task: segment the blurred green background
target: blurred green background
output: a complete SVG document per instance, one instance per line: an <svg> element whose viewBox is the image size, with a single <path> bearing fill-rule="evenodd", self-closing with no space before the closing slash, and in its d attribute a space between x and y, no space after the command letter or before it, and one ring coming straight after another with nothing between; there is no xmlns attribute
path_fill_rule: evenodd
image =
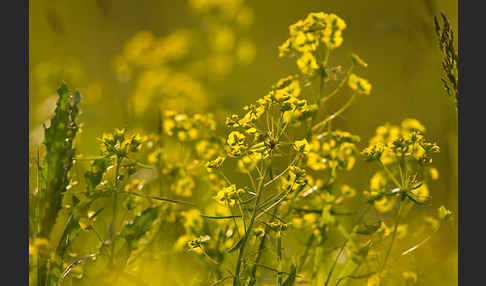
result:
<svg viewBox="0 0 486 286"><path fill-rule="evenodd" d="M283 77L297 72L294 60L279 59L277 47L288 37L288 26L303 18L310 12L322 11L335 13L346 21L347 27L343 34L345 43L332 55L330 64L347 66L349 53L355 52L368 62L368 68L359 73L373 84L372 95L360 98L341 118L336 120L335 126L359 135L362 139L360 147L364 147L378 125L388 122L398 124L405 118L416 118L426 126L428 137L439 144L442 152L433 160L440 173L440 179L429 184L434 204L422 211L430 213L443 204L457 214L457 116L452 101L448 99L441 83L441 58L433 28L433 16L444 10L457 32L457 0L362 1L348 0L320 1L314 0L286 1L254 0L244 2L252 10L251 25L235 33L235 43L241 38L251 41L256 53L252 62L235 66L221 76L203 78L211 104L193 100L191 109L180 111L213 111L221 124L227 115L239 112L243 106L266 94L271 85ZM29 127L31 151L42 141L41 125L53 112L56 88L62 80L79 89L84 96L82 106L83 113L80 119L84 125L78 141L78 153L92 154L97 152L98 143L94 138L116 127L141 127L155 131L157 114L148 110L142 113L131 112L126 100L135 90L135 80L121 83L112 64L116 56L123 52L125 43L142 30L150 30L155 37L165 37L175 30L183 28L201 34L207 33L206 21L189 9L188 1L124 0L32 0L30 4L30 33L29 37L30 77ZM421 249L420 272L425 275L424 285L457 285L457 223L445 227ZM364 166L365 162L359 161L349 180L359 189L365 189L373 170ZM345 101L343 97L332 102L337 107ZM197 51L204 54L204 45Z"/></svg>

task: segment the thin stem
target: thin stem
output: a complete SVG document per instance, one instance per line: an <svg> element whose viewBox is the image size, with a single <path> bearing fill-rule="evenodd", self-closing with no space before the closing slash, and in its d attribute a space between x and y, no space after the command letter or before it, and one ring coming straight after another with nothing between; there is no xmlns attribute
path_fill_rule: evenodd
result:
<svg viewBox="0 0 486 286"><path fill-rule="evenodd" d="M280 173L269 181L264 184L264 187L267 187L274 182L280 177L283 175L289 170L290 166L288 166L285 170Z"/></svg>
<svg viewBox="0 0 486 286"><path fill-rule="evenodd" d="M221 264L219 263L211 257L207 253L201 245L200 249L201 251L208 260L213 263L217 265Z"/></svg>
<svg viewBox="0 0 486 286"><path fill-rule="evenodd" d="M253 176L250 171L247 171L248 176L251 182L253 188L255 191L257 187L253 178Z"/></svg>
<svg viewBox="0 0 486 286"><path fill-rule="evenodd" d="M298 267L297 272L300 272L305 264L306 260L308 256L309 251L312 245L315 238L315 237L314 233L312 233L307 241L306 246L306 247L303 254L300 259L300 263Z"/></svg>
<svg viewBox="0 0 486 286"><path fill-rule="evenodd" d="M266 234L270 229L268 225L266 225L265 228L265 234L261 237L257 255L254 261L253 266L251 270L251 279L249 285L250 286L251 286L255 285L256 281L256 274L257 266L262 255L265 245L266 238ZM275 216L278 210L278 207L276 207L273 212L273 216Z"/></svg>
<svg viewBox="0 0 486 286"><path fill-rule="evenodd" d="M239 209L241 213L241 216L243 221L245 236L247 233L246 216L246 215L241 205L241 203L239 199L238 198L237 202Z"/></svg>
<svg viewBox="0 0 486 286"><path fill-rule="evenodd" d="M195 206L195 204L194 203L180 200L170 199L161 197L145 195L146 194L141 194L133 192L119 191L116 192L120 193L125 194L142 197L160 201L164 201L166 202L182 204L186 205Z"/></svg>
<svg viewBox="0 0 486 286"><path fill-rule="evenodd" d="M276 201L271 205L264 210L256 217L257 219L263 215L265 213L266 213L272 208L279 205L277 204L279 204L292 192L294 184L296 183L297 179L298 178L295 178L290 187L289 191L285 192L282 197ZM297 196L297 193L294 195Z"/></svg>
<svg viewBox="0 0 486 286"><path fill-rule="evenodd" d="M100 242L103 243L103 241L101 237L98 232L97 232L93 226L89 226L89 227L88 229L92 231L93 231Z"/></svg>
<svg viewBox="0 0 486 286"><path fill-rule="evenodd" d="M231 181L226 177L221 169L219 169L219 172L220 174L226 182L227 183L230 185L231 185Z"/></svg>
<svg viewBox="0 0 486 286"><path fill-rule="evenodd" d="M336 95L342 88L348 79L352 72L354 68L354 64L353 62L351 66L348 70L345 76L338 85L329 95L325 97L320 100L321 101L320 104L322 104L326 102Z"/></svg>
<svg viewBox="0 0 486 286"><path fill-rule="evenodd" d="M397 212L396 221L392 235L392 239L389 247L387 251L383 265L381 270L380 271L381 274L384 270L387 264L388 259L391 253L392 248L395 240L397 231L401 216L400 217L401 213L402 205L400 198L398 198L399 202L398 204L398 208Z"/></svg>
<svg viewBox="0 0 486 286"><path fill-rule="evenodd" d="M289 166L287 166L287 168L276 176L274 177L269 181L264 184L264 187L267 187L274 182L283 175L290 169L290 167L294 166L295 161L297 161L298 157L298 153L296 156Z"/></svg>
<svg viewBox="0 0 486 286"><path fill-rule="evenodd" d="M159 137L158 144L159 148L158 161L158 165L159 185L159 195L163 197L163 187L162 168L162 158L161 154L163 145L162 142L163 129L162 116L160 108L158 110L158 131Z"/></svg>
<svg viewBox="0 0 486 286"><path fill-rule="evenodd" d="M115 189L113 193L113 205L112 220L110 230L111 251L110 264L113 265L113 264L115 253L114 254L115 248L115 238L114 240L115 227L117 216L117 195L118 193L119 175L121 160L122 159L118 157L120 156L116 156L116 162L115 181L115 185L114 187Z"/></svg>
<svg viewBox="0 0 486 286"><path fill-rule="evenodd" d="M256 266L264 268L271 271L275 272L279 274L282 274L291 275L291 273L283 271L280 271L276 269L266 265L262 264L253 264Z"/></svg>
<svg viewBox="0 0 486 286"><path fill-rule="evenodd" d="M381 160L382 159L378 159L378 161L385 171L391 180L395 183L396 187L401 189L401 185L402 186L391 172Z"/></svg>
<svg viewBox="0 0 486 286"><path fill-rule="evenodd" d="M280 199L274 202L274 203L258 214L256 218L258 219L259 218L264 214L266 213L272 208L280 204L290 193L290 191L286 193L285 193Z"/></svg>
<svg viewBox="0 0 486 286"><path fill-rule="evenodd" d="M239 239L241 237L241 233L240 235L238 224L237 224L235 216L234 217L233 212L228 202L226 200L226 206L229 210L231 215L231 219L232 219L235 226L236 232L238 236Z"/></svg>
<svg viewBox="0 0 486 286"><path fill-rule="evenodd" d="M257 194L255 203L252 215L248 226L247 233L250 234L252 230L255 220L259 202L260 202L262 196L263 190L263 183L265 176L268 171L270 167L269 165L264 171L262 175L258 184ZM248 240L248 235L246 235L243 239L241 246L240 246L238 258L237 260L235 274L233 282L233 286L238 286L240 285L239 274L240 276L241 265L243 257L246 244Z"/></svg>
<svg viewBox="0 0 486 286"><path fill-rule="evenodd" d="M319 129L320 128L338 116L348 109L351 104L354 100L357 95L356 91L347 102L337 111L333 114L329 116L324 120L317 124L312 127L311 129L313 132L317 132Z"/></svg>
<svg viewBox="0 0 486 286"><path fill-rule="evenodd" d="M321 68L324 69L321 71L320 76L319 94L318 94L316 102L318 106L318 109L317 109L319 112L321 105L321 100L323 96L324 84L324 72L325 66ZM311 140L310 139L311 135L312 135L311 128L314 124L317 118L317 112L312 115L311 122L307 130L307 139Z"/></svg>
<svg viewBox="0 0 486 286"><path fill-rule="evenodd" d="M348 239L345 239L342 246L339 251L331 267L329 272L325 283L324 286L327 286L329 283L334 270L338 260L344 250L345 247L347 242L348 242ZM366 213L369 209L371 205L372 204L367 204L366 208L365 209L354 224L353 228L360 223L364 217Z"/></svg>
<svg viewBox="0 0 486 286"><path fill-rule="evenodd" d="M283 268L282 253L282 235L280 231L277 234L277 261L278 265L277 280L277 286L281 286L282 284L282 272Z"/></svg>

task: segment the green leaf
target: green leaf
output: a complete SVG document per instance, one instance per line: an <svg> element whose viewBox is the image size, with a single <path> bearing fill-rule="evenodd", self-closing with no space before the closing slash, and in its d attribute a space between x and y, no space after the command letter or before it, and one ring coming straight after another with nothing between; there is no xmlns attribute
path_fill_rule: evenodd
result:
<svg viewBox="0 0 486 286"><path fill-rule="evenodd" d="M65 192L70 181L70 175L69 173L74 161L75 150L73 146L78 127L75 121L79 111L78 106L81 97L77 91L71 92L66 84L62 84L57 91L58 98L54 116L51 118L49 127L44 126L44 144L46 151L44 158L38 161L39 181L39 193L38 210L40 213L38 217L37 228L38 232L32 234L37 237L49 238L57 217L62 207L62 199ZM38 261L38 275L37 279L39 285L52 285L60 274L63 260L62 256L56 255L49 256L46 254L40 254ZM66 240L66 235L63 235L59 249L60 252L64 252L70 240ZM71 229L70 221L67 222L65 234L69 233Z"/></svg>
<svg viewBox="0 0 486 286"><path fill-rule="evenodd" d="M41 165L40 184L40 190L43 202L45 206L45 211L40 223L40 236L44 237L48 237L53 227L58 213L61 208L62 198L62 193L65 192L70 180L69 172L73 164L73 160L75 152L73 145L74 140L78 130L78 127L75 121L79 111L77 106L80 100L79 91L71 92L65 84L62 84L57 91L59 95L54 117L51 119L49 127L45 128L45 135L44 144L46 148L46 155Z"/></svg>

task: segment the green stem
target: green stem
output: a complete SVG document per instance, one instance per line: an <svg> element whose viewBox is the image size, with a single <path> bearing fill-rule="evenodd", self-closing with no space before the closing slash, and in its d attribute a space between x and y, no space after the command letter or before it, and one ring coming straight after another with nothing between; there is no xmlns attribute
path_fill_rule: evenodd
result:
<svg viewBox="0 0 486 286"><path fill-rule="evenodd" d="M163 193L163 186L162 167L162 153L161 155L163 145L162 143L163 127L162 116L160 108L158 110L158 132L159 136L158 145L159 149L158 160L157 165L158 165L159 185L159 195L161 196L165 195Z"/></svg>
<svg viewBox="0 0 486 286"><path fill-rule="evenodd" d="M308 256L309 251L315 238L315 235L312 233L307 241L306 246L306 247L302 256L301 256L299 265L297 271L298 274L302 269L305 263Z"/></svg>
<svg viewBox="0 0 486 286"><path fill-rule="evenodd" d="M290 167L294 166L295 160L296 162L299 156L298 157L298 153L296 156L289 166L287 166L287 168L276 176L274 177L269 181L264 184L264 187L266 187L273 183L274 182L283 175L290 169Z"/></svg>
<svg viewBox="0 0 486 286"><path fill-rule="evenodd" d="M401 211L402 205L401 200L402 199L398 198L399 202L398 204L398 208L397 212L396 221L392 235L392 239L389 247L386 254L382 268L380 271L380 273L382 273L386 267L388 259L391 253L392 248L395 240L397 231L401 216Z"/></svg>
<svg viewBox="0 0 486 286"><path fill-rule="evenodd" d="M323 126L338 116L348 109L354 100L357 95L356 91L347 102L337 111L333 114L329 116L324 120L313 126L311 129L314 132L316 132Z"/></svg>
<svg viewBox="0 0 486 286"><path fill-rule="evenodd" d="M334 270L338 260L340 256L344 250L345 247L347 242L348 242L348 239L345 239L342 246L339 251L331 267L329 272L324 286L327 286L329 283ZM355 223L353 227L353 229L356 225L360 224L365 215L371 206L371 204L367 204L366 208L365 209L361 215L359 217Z"/></svg>
<svg viewBox="0 0 486 286"><path fill-rule="evenodd" d="M115 241L114 237L115 231L115 227L117 216L117 196L118 192L119 176L119 172L120 168L121 160L118 155L117 157L116 155L116 161L115 182L115 189L113 193L113 206L112 219L110 233L111 249L110 264L113 265L115 253Z"/></svg>
<svg viewBox="0 0 486 286"><path fill-rule="evenodd" d="M379 158L378 161L385 171L391 180L395 183L396 187L401 189L401 185L395 177L382 161Z"/></svg>
<svg viewBox="0 0 486 286"><path fill-rule="evenodd" d="M261 199L263 191L263 182L266 175L270 167L270 166L265 169L262 175L258 184L257 194L255 204L253 210L252 216L251 216L247 231L247 235L244 237L241 245L239 251L238 259L237 260L235 274L233 282L233 286L240 286L240 277L239 277L241 269L241 264L243 259L245 247L247 243L248 239L248 235L251 233L255 220L259 203Z"/></svg>
<svg viewBox="0 0 486 286"><path fill-rule="evenodd" d="M324 72L325 66L321 68L324 69L321 71L320 76L319 94L318 94L316 102L318 106L318 109L317 109L319 112L321 105L321 100L323 97L322 92L323 94L324 86ZM311 122L307 130L307 139L310 140L312 135L312 131L311 127L314 125L317 118L317 112L312 115Z"/></svg>
<svg viewBox="0 0 486 286"><path fill-rule="evenodd" d="M348 70L345 76L334 90L327 96L321 99L319 103L322 104L326 102L336 95L342 88L348 79L352 72L354 68L354 62Z"/></svg>
<svg viewBox="0 0 486 286"><path fill-rule="evenodd" d="M255 258L251 271L251 278L249 284L249 286L251 286L255 285L256 281L256 274L257 266L261 258L265 245L266 238L266 234L270 229L268 225L266 225L265 228L265 234L261 237L259 246L256 258ZM273 211L273 216L275 216L278 211L278 205Z"/></svg>
<svg viewBox="0 0 486 286"><path fill-rule="evenodd" d="M277 286L281 286L282 284L282 273L283 269L282 250L282 235L280 231L277 234L277 262L278 266L277 279Z"/></svg>

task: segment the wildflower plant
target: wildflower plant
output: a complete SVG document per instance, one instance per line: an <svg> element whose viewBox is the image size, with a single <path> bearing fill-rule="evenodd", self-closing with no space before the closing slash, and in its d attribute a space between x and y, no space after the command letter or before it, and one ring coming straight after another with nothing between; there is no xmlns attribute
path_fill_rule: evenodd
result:
<svg viewBox="0 0 486 286"><path fill-rule="evenodd" d="M300 74L288 76L278 81L265 96L244 107L242 115L234 114L226 118L226 125L230 130L224 141L225 153L206 163L209 174L220 179L213 199L228 212L218 211L205 219L219 222L227 222L226 226L238 231L238 238L227 251L218 254L219 274L215 276L217 284L230 279L233 285L256 285L265 271L273 274L276 285L293 285L297 280L310 281L314 285L326 285L345 284L348 277L355 277L361 268L371 268L376 261L368 257L368 253L378 253L375 249L386 241L391 241L382 262L372 274L362 276L371 283L385 277L387 261L397 234L405 235L406 225L399 224L411 206L427 204L430 198L426 180L437 177L437 170L432 167L432 155L439 151L439 147L424 138L425 127L413 119L405 119L400 127L388 125L378 128L376 136L370 140L370 146L360 152L366 161L375 162L382 169L373 176L370 191L364 191L364 207L358 211L345 211L343 202L357 195L356 189L339 182L340 175L352 170L360 154L358 147L359 137L346 131L333 130L331 122L349 108L356 97L371 94L371 86L369 81L355 74L354 67L367 67L367 63L355 54L350 55L350 68L329 93L324 92L325 85L333 79L329 62L330 55L343 41L342 33L346 26L344 20L334 14L310 13L306 18L290 26L288 39L279 48L280 56L295 55ZM308 237L303 254L290 257L284 250L291 228ZM366 222L367 213L372 207L382 214L398 207L398 215L390 222ZM223 165L236 161L237 170L249 177L246 184L236 184L223 171ZM334 112L327 111L329 100L343 91L346 85L352 94L346 103ZM330 242L334 244L336 235L341 235L344 241L332 258L328 251ZM348 230L340 216L357 214L353 228ZM303 82L318 80L319 92L315 94L304 88ZM344 252L350 261L341 266L337 263ZM210 227L203 235L214 236ZM232 265L224 262L233 260ZM269 256L277 256L273 261Z"/></svg>
<svg viewBox="0 0 486 286"><path fill-rule="evenodd" d="M36 267L32 279L39 285L59 285L69 279L79 285L104 285L138 281L142 258L152 261L163 260L168 249L175 255L190 254L206 262L204 283L231 285L267 285L265 281L278 286L288 286L304 283L315 285L345 285L352 280L366 280L368 286L393 281L406 281L407 285L418 283L420 275L405 267L389 267L397 260L412 253L427 242L438 230L441 224L453 222L454 214L442 205L434 215L417 220L412 211L431 205L430 181L439 179L439 171L431 164L440 147L426 136L426 128L417 119L404 119L399 126L387 123L377 128L367 147L362 148L360 136L333 127L334 121L351 107L355 100L364 100L372 94L372 84L356 70L369 65L355 53L349 55L349 67L344 74L337 73L330 60L334 51L342 45L346 22L337 15L320 12L312 14L290 26L288 39L278 48L279 55L296 61L298 72L276 81L262 97L243 107L241 113L229 115L222 125L209 113L193 113L165 108L159 110L156 131L143 133L130 129L116 129L99 137L99 153L92 156L76 156L73 143L79 127L76 122L80 94L63 86L58 90L59 100L55 115L46 131L46 154L38 166L39 184L31 196L31 212L29 246L30 259ZM177 52L153 47L153 37L145 34L125 51L125 60L136 66L150 67L153 55L165 60L178 59ZM189 1L196 13L220 15L213 21L249 21L225 1ZM367 186L353 186L344 180L345 175L352 172L358 160L366 161L374 171ZM90 237L89 252L79 254L75 239L81 236ZM57 243L50 235L56 219L64 222L64 229ZM396 240L407 240L412 246L398 256L393 252ZM84 168L84 176L78 180L72 179L71 168L75 161ZM331 100L349 94L343 106L332 108ZM182 76L180 90L194 87L193 83ZM411 234L409 224L420 224L420 231ZM224 126L227 134L219 137L217 129ZM151 76L165 77L164 73L151 70ZM218 43L219 52L227 52L224 44ZM140 86L151 88L159 83L151 86L149 80ZM215 40L225 42L227 35ZM350 208L351 203L359 203L358 207ZM235 7L245 8L234 0ZM297 241L299 248L289 247Z"/></svg>
<svg viewBox="0 0 486 286"><path fill-rule="evenodd" d="M36 275L31 278L39 285L59 285L70 275L82 285L89 285L96 281L103 283L113 283L121 279L128 262L135 259L137 251L145 243L140 243L143 237L147 236L156 224L161 207L154 202L161 202L177 204L187 204L186 202L151 195L141 192L144 188L144 182L135 176L140 169L152 168L138 156L149 137L122 129L116 129L110 133L104 133L100 139L100 154L96 156L75 156L74 142L79 126L75 121L78 113L77 105L81 98L79 92L71 90L64 83L58 90L59 99L56 110L49 127L45 127L45 154L42 161L38 154L38 185L30 200L30 233L29 252L32 264L37 268ZM95 252L79 255L76 251L75 240L84 233L96 238ZM72 178L70 171L76 161L89 163L82 184ZM64 229L59 237L53 237L51 232L58 217L64 219ZM108 227L104 233L100 231L99 218L103 221L108 220ZM105 206L107 201L112 201L108 205L111 213L106 215Z"/></svg>

